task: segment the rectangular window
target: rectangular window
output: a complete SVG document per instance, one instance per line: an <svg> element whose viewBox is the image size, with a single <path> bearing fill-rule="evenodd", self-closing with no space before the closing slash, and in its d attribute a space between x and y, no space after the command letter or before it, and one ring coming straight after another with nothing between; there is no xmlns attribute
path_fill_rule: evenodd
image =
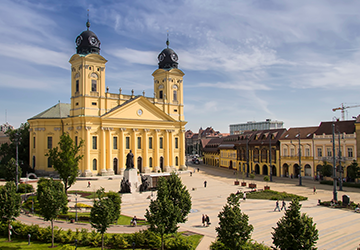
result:
<svg viewBox="0 0 360 250"><path fill-rule="evenodd" d="M75 146L78 146L78 138L79 137L75 136Z"/></svg>
<svg viewBox="0 0 360 250"><path fill-rule="evenodd" d="M163 149L163 137L160 137L159 140L159 145L160 147L158 148Z"/></svg>
<svg viewBox="0 0 360 250"><path fill-rule="evenodd" d="M331 148L327 148L327 156L330 157L332 156L332 152Z"/></svg>
<svg viewBox="0 0 360 250"><path fill-rule="evenodd" d="M141 137L137 137L137 148L140 149L141 149Z"/></svg>
<svg viewBox="0 0 360 250"><path fill-rule="evenodd" d="M291 155L292 157L295 156L295 149L293 148L291 148Z"/></svg>
<svg viewBox="0 0 360 250"><path fill-rule="evenodd" d="M310 150L311 149L307 148L305 150L305 156L308 157L310 156Z"/></svg>
<svg viewBox="0 0 360 250"><path fill-rule="evenodd" d="M152 149L152 137L149 137L149 149Z"/></svg>
<svg viewBox="0 0 360 250"><path fill-rule="evenodd" d="M48 149L52 149L52 137L48 137L47 140L47 147Z"/></svg>
<svg viewBox="0 0 360 250"><path fill-rule="evenodd" d="M51 168L52 167L51 158L49 156L48 161L48 168Z"/></svg>
<svg viewBox="0 0 360 250"><path fill-rule="evenodd" d="M317 155L318 157L322 157L322 148L317 148Z"/></svg>
<svg viewBox="0 0 360 250"><path fill-rule="evenodd" d="M178 149L178 137L176 137L175 140L175 148Z"/></svg>
<svg viewBox="0 0 360 250"><path fill-rule="evenodd" d="M91 91L96 92L97 90L97 80L92 80L92 84L91 87L92 85Z"/></svg>
<svg viewBox="0 0 360 250"><path fill-rule="evenodd" d="M79 92L79 80L76 80L76 92Z"/></svg>
<svg viewBox="0 0 360 250"><path fill-rule="evenodd" d="M163 91L161 91L163 90L159 91L159 99L163 99Z"/></svg>
<svg viewBox="0 0 360 250"><path fill-rule="evenodd" d="M152 162L152 157L150 157L149 160L149 167L152 168L153 167Z"/></svg>
<svg viewBox="0 0 360 250"><path fill-rule="evenodd" d="M34 136L33 138L33 148L37 147L36 146L36 140Z"/></svg>
<svg viewBox="0 0 360 250"><path fill-rule="evenodd" d="M126 137L126 149L130 149L130 137Z"/></svg>
<svg viewBox="0 0 360 250"><path fill-rule="evenodd" d="M92 147L93 149L97 149L97 138L98 137L94 136L92 138Z"/></svg>
<svg viewBox="0 0 360 250"><path fill-rule="evenodd" d="M348 157L353 157L353 148L349 148L347 149L348 153Z"/></svg>
<svg viewBox="0 0 360 250"><path fill-rule="evenodd" d="M285 158L287 156L288 152L287 153L287 148L284 148L283 150Z"/></svg>
<svg viewBox="0 0 360 250"><path fill-rule="evenodd" d="M117 136L113 137L113 149L118 149L117 142L117 137L115 137Z"/></svg>
<svg viewBox="0 0 360 250"><path fill-rule="evenodd" d="M177 92L175 89L173 92L173 97L174 101L177 101Z"/></svg>

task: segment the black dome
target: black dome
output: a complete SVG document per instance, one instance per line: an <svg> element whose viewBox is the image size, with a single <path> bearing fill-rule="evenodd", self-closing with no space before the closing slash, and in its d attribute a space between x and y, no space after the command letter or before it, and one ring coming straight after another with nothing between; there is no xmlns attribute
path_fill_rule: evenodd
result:
<svg viewBox="0 0 360 250"><path fill-rule="evenodd" d="M165 69L178 68L178 57L176 53L170 48L168 47L164 49L158 56L159 64L158 62L159 68L160 69ZM167 39L167 46L169 45L169 41Z"/></svg>
<svg viewBox="0 0 360 250"><path fill-rule="evenodd" d="M89 30L90 24L91 23L87 22L87 30L84 31L75 39L77 54L91 54L91 53L95 54L99 54L100 52L100 41L94 32L93 32Z"/></svg>

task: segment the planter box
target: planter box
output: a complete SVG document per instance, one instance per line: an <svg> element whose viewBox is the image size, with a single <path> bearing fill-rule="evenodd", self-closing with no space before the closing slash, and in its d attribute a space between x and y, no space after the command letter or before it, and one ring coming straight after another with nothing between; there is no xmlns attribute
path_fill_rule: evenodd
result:
<svg viewBox="0 0 360 250"><path fill-rule="evenodd" d="M270 190L270 186L264 186L264 190Z"/></svg>
<svg viewBox="0 0 360 250"><path fill-rule="evenodd" d="M234 181L234 185L239 185L239 181Z"/></svg>
<svg viewBox="0 0 360 250"><path fill-rule="evenodd" d="M252 183L250 183L249 186L249 188L256 188L256 184Z"/></svg>
<svg viewBox="0 0 360 250"><path fill-rule="evenodd" d="M241 186L246 186L246 182L241 182Z"/></svg>

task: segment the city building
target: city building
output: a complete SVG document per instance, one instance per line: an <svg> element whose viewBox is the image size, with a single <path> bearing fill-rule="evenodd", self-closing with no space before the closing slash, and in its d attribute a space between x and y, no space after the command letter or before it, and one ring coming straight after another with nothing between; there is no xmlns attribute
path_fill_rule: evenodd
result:
<svg viewBox="0 0 360 250"><path fill-rule="evenodd" d="M271 121L271 119L267 119L263 122L248 121L247 123L233 124L230 125L230 135L236 134L240 134L244 132L245 131L262 130L277 129L283 128L283 122L281 121Z"/></svg>
<svg viewBox="0 0 360 250"><path fill-rule="evenodd" d="M71 103L58 103L52 107L29 119L30 129L30 165L39 173L48 173L54 171L50 161L45 155L49 149L57 146L60 136L64 133L68 133L77 145L83 139L85 144L80 153L84 156L80 163L79 168L82 176L122 174L125 168L126 156L131 150L134 155L134 165L139 172L143 173L164 171L169 172L175 169L185 169L185 129L183 95L183 78L184 74L178 67L178 56L169 46L169 41L165 42L168 46L158 54L158 67L153 73L154 97L146 97L144 92L140 95L135 95L133 89L129 95L122 93L121 87L118 93L110 93L105 82L105 71L107 60L100 53L100 41L96 34L90 30L90 23L86 22L87 29L76 38L76 53L70 58L71 70Z"/></svg>
<svg viewBox="0 0 360 250"><path fill-rule="evenodd" d="M227 136L230 134L226 133L219 133L221 132L215 130L210 126L205 129L204 131L201 126L198 132L199 133L194 133L190 130L185 131L185 138L186 154L192 155L193 154L203 155L203 150L204 148L210 140L210 139L215 138Z"/></svg>
<svg viewBox="0 0 360 250"><path fill-rule="evenodd" d="M291 128L284 133L280 139L280 143L281 147L280 149L281 163L281 177L293 177L297 178L300 173L299 160L299 147L301 151L301 158L300 158L302 169L301 174L302 176L312 178L314 175L315 168L314 155L314 145L313 140L315 132L318 130L318 127L301 127L297 128Z"/></svg>
<svg viewBox="0 0 360 250"><path fill-rule="evenodd" d="M6 143L10 143L10 141L9 136L5 133L9 130L11 130L15 128L7 122L5 124L1 125L0 126L0 145Z"/></svg>
<svg viewBox="0 0 360 250"><path fill-rule="evenodd" d="M269 130L247 131L238 135L230 135L222 139L222 141L217 141L213 139L208 143L204 149L204 162L210 165L237 170L248 174L253 173L263 175L270 175L270 170L273 176L280 176L281 173L280 168L280 143L279 139L286 130L287 129L273 129ZM271 165L270 162L270 154L271 156Z"/></svg>

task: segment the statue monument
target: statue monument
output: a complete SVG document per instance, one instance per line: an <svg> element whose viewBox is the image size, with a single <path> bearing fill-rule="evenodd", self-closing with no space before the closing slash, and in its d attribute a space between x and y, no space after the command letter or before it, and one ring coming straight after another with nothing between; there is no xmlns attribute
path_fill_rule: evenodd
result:
<svg viewBox="0 0 360 250"><path fill-rule="evenodd" d="M130 193L136 191L138 188L138 182L137 169L134 168L134 156L132 152L132 150L130 150L126 157L126 168L124 172L124 176L120 184L120 193Z"/></svg>

